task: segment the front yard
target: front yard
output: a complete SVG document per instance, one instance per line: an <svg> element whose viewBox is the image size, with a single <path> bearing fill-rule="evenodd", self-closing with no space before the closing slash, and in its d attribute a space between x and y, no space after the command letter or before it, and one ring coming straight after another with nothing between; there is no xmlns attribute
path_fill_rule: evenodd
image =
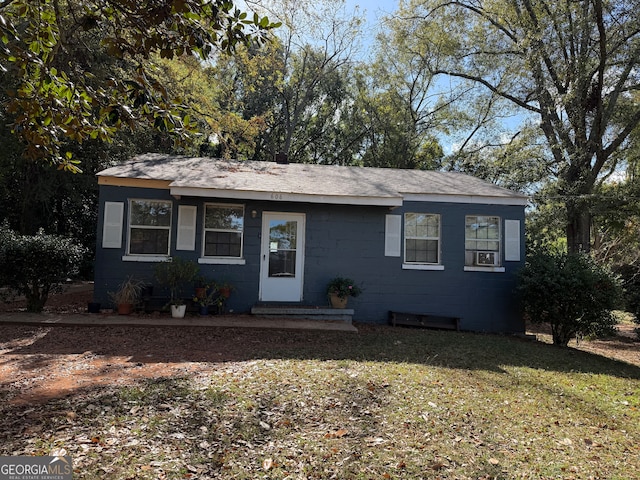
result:
<svg viewBox="0 0 640 480"><path fill-rule="evenodd" d="M271 330L91 327L34 328L2 325L0 333L0 455L43 455L62 448L72 458L77 479L331 479L620 478L640 478L640 367L573 348L563 350L544 343L508 337L399 328L360 326L360 334ZM638 343L629 341L627 354L638 359Z"/></svg>

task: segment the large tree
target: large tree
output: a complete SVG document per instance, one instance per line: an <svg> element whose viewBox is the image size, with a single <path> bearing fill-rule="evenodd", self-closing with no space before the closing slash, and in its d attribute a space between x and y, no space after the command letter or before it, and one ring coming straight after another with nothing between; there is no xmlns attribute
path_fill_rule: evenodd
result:
<svg viewBox="0 0 640 480"><path fill-rule="evenodd" d="M262 0L250 3L258 5L271 16L281 21L283 26L276 31L281 43L281 75L276 85L276 96L273 114L269 120L268 133L265 137L266 149L287 155L293 162L351 163L351 141L342 139L340 125L352 103L349 92L350 72L355 63L361 32L361 20L356 11L352 13L347 12L344 0L326 0L311 2L301 2L289 0Z"/></svg>
<svg viewBox="0 0 640 480"><path fill-rule="evenodd" d="M640 21L638 0L564 0L557 2L542 0L413 0L398 13L404 21L396 23L421 50L432 74L449 77L455 87L475 86L486 91L486 105L497 109L507 104L536 119L544 136L553 165L552 171L556 185L556 195L562 199L566 213L566 231L570 251L590 250L591 200L599 181L617 167L618 152L624 148L630 134L640 121L640 104L633 101L632 93L640 88Z"/></svg>
<svg viewBox="0 0 640 480"><path fill-rule="evenodd" d="M1 105L5 116L11 121L13 133L24 143L26 156L33 159L44 159L70 170L78 170L70 152L64 150L64 142L70 140L80 142L90 139L110 140L122 126L134 126L142 117L161 130L187 135L195 126L184 109L171 98L161 81L149 74L146 60L152 53L167 58L182 55L196 55L205 60L214 50L231 52L237 44L264 39L267 31L275 26L265 17L248 17L227 0L38 0L0 0L0 72L7 72L17 79L16 88L9 91L9 99ZM92 83L95 50L91 48L94 39L99 39L104 49L99 53L123 61L136 63L137 71L124 77L113 77L96 85Z"/></svg>

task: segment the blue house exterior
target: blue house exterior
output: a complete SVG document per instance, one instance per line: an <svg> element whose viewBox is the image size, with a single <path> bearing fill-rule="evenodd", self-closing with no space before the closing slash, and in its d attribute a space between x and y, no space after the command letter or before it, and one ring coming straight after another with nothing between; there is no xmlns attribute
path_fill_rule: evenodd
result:
<svg viewBox="0 0 640 480"><path fill-rule="evenodd" d="M235 290L226 308L236 313L247 312L258 302L327 306L326 285L335 275L353 278L363 290L363 294L348 301L357 323L387 323L390 311L421 313L459 317L461 330L518 333L525 331L514 293L516 273L524 264L524 222L527 197L460 173L233 161L148 154L99 173L100 198L95 277L95 300L108 305L109 295L128 274L152 283L155 264L175 256L199 262L202 275L234 284Z"/></svg>

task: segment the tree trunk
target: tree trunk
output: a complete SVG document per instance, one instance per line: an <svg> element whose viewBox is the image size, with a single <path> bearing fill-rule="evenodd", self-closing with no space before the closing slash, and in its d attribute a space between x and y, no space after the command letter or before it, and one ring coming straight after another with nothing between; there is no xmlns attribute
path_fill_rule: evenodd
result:
<svg viewBox="0 0 640 480"><path fill-rule="evenodd" d="M588 252L590 251L591 214L587 203L573 200L568 200L566 203L567 225L566 231L567 241L567 248L569 253Z"/></svg>

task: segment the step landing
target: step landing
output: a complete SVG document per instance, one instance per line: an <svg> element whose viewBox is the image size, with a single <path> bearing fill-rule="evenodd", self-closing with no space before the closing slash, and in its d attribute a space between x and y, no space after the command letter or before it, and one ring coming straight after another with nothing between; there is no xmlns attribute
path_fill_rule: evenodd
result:
<svg viewBox="0 0 640 480"><path fill-rule="evenodd" d="M307 320L330 321L344 322L351 325L354 313L354 309L336 309L328 307L303 306L295 305L276 305L260 304L252 307L251 312L252 315L266 318L278 318Z"/></svg>

